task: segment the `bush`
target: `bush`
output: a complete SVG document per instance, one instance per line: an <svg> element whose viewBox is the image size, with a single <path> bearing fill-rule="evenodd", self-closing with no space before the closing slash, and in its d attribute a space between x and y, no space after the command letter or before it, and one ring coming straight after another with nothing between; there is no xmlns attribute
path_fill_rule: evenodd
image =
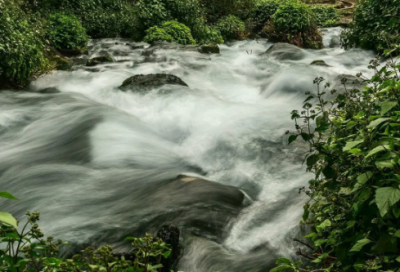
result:
<svg viewBox="0 0 400 272"><path fill-rule="evenodd" d="M315 266L325 271L398 271L400 250L399 244L400 236L400 139L400 67L399 62L391 61L385 66L380 67L380 60L371 61L370 67L377 73L369 80L365 80L362 90L349 88L346 80L341 80L346 88L332 101L325 101L324 95L329 85L322 86L323 78L317 78L314 83L318 86L317 96L309 94L303 105L303 112L293 111L292 117L295 121L296 133L289 137L289 143L301 138L309 144L310 150L306 157L307 170L316 174L309 182L309 189L302 189L311 199L304 206L303 224L311 225L311 232L303 238L310 239L314 254L308 255L313 261L313 268L298 269L299 264L294 264L285 259L280 260L281 266L291 266L290 271L316 271ZM310 103L314 98L316 102L315 107ZM312 128L315 120L316 128Z"/></svg>
<svg viewBox="0 0 400 272"><path fill-rule="evenodd" d="M318 49L323 48L322 37L313 18L313 14L307 5L297 0L291 0L280 6L273 16L273 20L266 24L263 30L263 32L267 37L273 41L284 42L290 43L300 47Z"/></svg>
<svg viewBox="0 0 400 272"><path fill-rule="evenodd" d="M216 27L220 32L222 36L225 40L230 39L242 39L244 35L245 27L245 25L243 21L242 21L238 18L232 15L223 18L219 20L216 26Z"/></svg>
<svg viewBox="0 0 400 272"><path fill-rule="evenodd" d="M250 17L253 10L255 6L257 0L221 0L217 1L213 0L199 0L202 6L206 9L207 21L211 23L216 23L220 19L229 15L233 15L238 17L244 20Z"/></svg>
<svg viewBox="0 0 400 272"><path fill-rule="evenodd" d="M89 39L86 34L86 30L82 26L78 19L73 15L69 15L61 13L57 13L49 15L48 21L47 36L50 43L54 48L59 49L78 49L86 47L86 45Z"/></svg>
<svg viewBox="0 0 400 272"><path fill-rule="evenodd" d="M175 21L169 21L162 24L161 28L157 26L152 27L146 31L147 34L144 39L145 42L151 43L155 41L161 41L161 40L170 42L174 41L178 43L186 45L187 44L195 44L196 42L192 37L190 29L184 25Z"/></svg>
<svg viewBox="0 0 400 272"><path fill-rule="evenodd" d="M8 81L21 86L25 84L34 74L39 73L47 67L47 60L43 54L44 47L42 40L43 29L40 21L35 21L34 18L22 11L18 2L12 1L0 1L0 81L4 82Z"/></svg>
<svg viewBox="0 0 400 272"><path fill-rule="evenodd" d="M258 28L262 27L269 21L273 18L273 16L278 9L280 5L281 5L283 1L279 0L260 0L256 5L252 19Z"/></svg>
<svg viewBox="0 0 400 272"><path fill-rule="evenodd" d="M321 5L317 6L313 6L311 9L315 16L315 20L318 26L324 27L328 27L337 26L338 22L339 22L340 18L337 11L334 7L330 6L324 6Z"/></svg>
<svg viewBox="0 0 400 272"><path fill-rule="evenodd" d="M343 32L341 37L342 45L346 48L360 47L364 49L383 51L383 50L391 47L391 45L400 43L400 0L363 0L356 6L354 14L354 20L350 25L349 29Z"/></svg>

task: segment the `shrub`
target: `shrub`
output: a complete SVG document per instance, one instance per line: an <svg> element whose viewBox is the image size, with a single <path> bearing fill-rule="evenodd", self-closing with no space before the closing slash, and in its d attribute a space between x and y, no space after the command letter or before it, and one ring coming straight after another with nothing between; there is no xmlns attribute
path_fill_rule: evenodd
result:
<svg viewBox="0 0 400 272"><path fill-rule="evenodd" d="M163 266L161 263L161 258L168 258L171 253L171 248L159 238L155 238L148 234L142 238L127 237L126 240L132 241L132 247L127 254L129 258L115 254L111 246L107 245L102 246L97 249L93 247L89 247L81 251L81 254L74 255L71 259L60 258L60 248L69 244L60 240L56 240L52 237L44 238L44 235L37 224L40 216L38 212L33 213L27 212L28 220L20 233L15 226L4 221L0 229L0 244L3 244L0 253L0 265L2 271L9 272L27 271L34 272L40 271L49 272L80 271L132 272L139 272L143 271L158 272Z"/></svg>
<svg viewBox="0 0 400 272"><path fill-rule="evenodd" d="M34 74L46 69L47 61L43 52L44 46L42 42L42 37L43 30L40 21L35 21L34 18L22 11L18 2L10 1L0 1L0 82L10 81L15 84L20 85L24 85Z"/></svg>
<svg viewBox="0 0 400 272"><path fill-rule="evenodd" d="M69 15L61 13L57 13L49 15L48 22L47 36L50 43L54 48L59 49L70 49L85 48L89 39L86 34L86 30L82 26L78 19L73 15Z"/></svg>
<svg viewBox="0 0 400 272"><path fill-rule="evenodd" d="M263 27L267 22L271 20L273 16L278 9L280 5L281 5L283 1L279 0L260 0L256 5L253 15L252 19L258 28Z"/></svg>
<svg viewBox="0 0 400 272"><path fill-rule="evenodd" d="M206 10L207 21L211 23L216 23L220 19L229 15L234 15L244 20L250 17L251 13L255 6L257 0L221 0L217 1L213 0L199 0L201 4Z"/></svg>
<svg viewBox="0 0 400 272"><path fill-rule="evenodd" d="M151 43L155 41L161 41L159 40L170 41L168 42L174 41L178 43L186 45L187 44L195 44L196 42L192 37L190 29L184 25L175 21L169 21L164 23L163 23L161 27L156 26L152 27L146 31L147 34L144 39L145 42Z"/></svg>
<svg viewBox="0 0 400 272"><path fill-rule="evenodd" d="M318 25L324 27L330 27L335 26L339 23L340 18L337 11L334 7L330 6L324 6L321 5L317 6L313 6L311 9L315 16L315 20L317 24Z"/></svg>
<svg viewBox="0 0 400 272"><path fill-rule="evenodd" d="M242 21L238 18L232 15L223 18L219 20L216 26L216 27L220 32L223 38L226 39L239 39L243 38L243 34L245 30L245 25L243 21Z"/></svg>
<svg viewBox="0 0 400 272"><path fill-rule="evenodd" d="M293 44L300 47L318 49L323 47L322 37L313 18L313 15L309 7L305 4L297 0L291 0L280 6L273 16L273 20L267 23L262 32L270 39L274 41L285 42Z"/></svg>
<svg viewBox="0 0 400 272"><path fill-rule="evenodd" d="M311 232L303 238L310 239L313 252L307 255L312 261L312 268L298 269L299 264L294 264L286 259L279 260L281 271L285 265L291 266L290 271L315 271L316 267L326 271L398 271L400 250L399 244L400 236L400 140L400 69L399 62L391 61L385 66L380 67L380 60L371 61L370 68L375 69L375 75L369 80L365 80L363 89L349 88L346 80L341 80L345 87L343 92L339 93L333 101L326 101L324 95L329 85L322 87L323 78L317 78L314 83L319 87L315 96L308 93L301 113L293 110L292 117L295 121L296 133L289 137L289 143L301 138L308 143L310 150L306 156L307 170L314 173L315 177L309 181L309 189L301 189L311 198L304 206L303 224L311 225ZM310 103L315 99L315 107ZM317 125L313 129L314 119Z"/></svg>
<svg viewBox="0 0 400 272"><path fill-rule="evenodd" d="M383 51L383 50L391 47L391 45L398 44L400 41L400 0L363 0L356 6L354 14L354 21L350 25L349 29L343 32L341 38L343 46L346 48L360 47L364 49Z"/></svg>

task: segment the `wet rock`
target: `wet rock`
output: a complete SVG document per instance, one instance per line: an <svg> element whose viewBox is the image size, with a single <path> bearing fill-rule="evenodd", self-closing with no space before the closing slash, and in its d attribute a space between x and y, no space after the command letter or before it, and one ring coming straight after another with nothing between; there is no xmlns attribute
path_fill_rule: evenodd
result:
<svg viewBox="0 0 400 272"><path fill-rule="evenodd" d="M198 51L201 53L208 54L218 54L220 53L220 49L217 44L206 44L198 47Z"/></svg>
<svg viewBox="0 0 400 272"><path fill-rule="evenodd" d="M129 90L146 91L152 88L156 87L160 87L164 85L178 85L188 87L188 85L178 77L173 75L167 74L149 74L147 75L136 75L129 78L125 80L119 88L121 90L125 91Z"/></svg>
<svg viewBox="0 0 400 272"><path fill-rule="evenodd" d="M340 37L338 36L333 36L329 44L329 47L332 48L340 47Z"/></svg>
<svg viewBox="0 0 400 272"><path fill-rule="evenodd" d="M37 92L37 93L46 94L51 94L60 93L60 90L58 88L54 87L47 87L49 88L42 89L38 91Z"/></svg>
<svg viewBox="0 0 400 272"><path fill-rule="evenodd" d="M84 49L59 49L58 51L63 55L69 57L76 57L84 54L88 54L88 49L86 48Z"/></svg>
<svg viewBox="0 0 400 272"><path fill-rule="evenodd" d="M107 53L103 53L101 56L95 57L88 60L86 66L94 66L105 63L109 63L113 62L113 58Z"/></svg>
<svg viewBox="0 0 400 272"><path fill-rule="evenodd" d="M168 259L162 258L161 263L163 265L162 270L167 272L171 271L179 258L181 254L181 249L179 244L180 232L179 228L172 224L168 224L170 225L165 225L161 227L157 234L157 237L162 239L165 243L169 244L172 251Z"/></svg>
<svg viewBox="0 0 400 272"><path fill-rule="evenodd" d="M304 58L305 54L302 49L294 45L289 44L285 43L277 43L273 45L266 51L267 52L261 54L261 56L271 56L278 60L299 60Z"/></svg>
<svg viewBox="0 0 400 272"><path fill-rule="evenodd" d="M50 47L50 46L46 48L46 54L49 60L57 70L70 70L73 64L72 60L63 56L60 52L53 47Z"/></svg>
<svg viewBox="0 0 400 272"><path fill-rule="evenodd" d="M320 60L315 60L311 62L310 65L320 66L329 67L333 67L329 65L324 62L326 61Z"/></svg>

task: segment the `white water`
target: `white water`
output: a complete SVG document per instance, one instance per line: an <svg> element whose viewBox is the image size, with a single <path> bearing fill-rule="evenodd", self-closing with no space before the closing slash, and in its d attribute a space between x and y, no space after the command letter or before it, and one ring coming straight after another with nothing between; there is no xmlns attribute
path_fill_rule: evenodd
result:
<svg viewBox="0 0 400 272"><path fill-rule="evenodd" d="M40 210L42 215L41 226L46 234L70 241L76 245L111 243L118 249L123 250L122 237L156 231L161 225L171 222L179 226L182 232L184 253L178 268L184 271L268 271L277 256L293 254L294 248L291 238L296 235L297 225L300 219L304 197L298 194L298 188L306 185L309 177L301 163L305 148L299 144L287 147L285 131L293 128L290 111L300 107L306 91L314 91L313 78L323 76L332 82L338 75L368 74L367 65L373 53L359 50L345 51L337 47L320 50L303 50L305 55L300 61L280 60L261 55L272 45L264 40L235 42L221 47L221 55L203 55L196 52L180 50L158 50L147 60L141 54L144 49L133 49L124 40L108 39L93 42L90 53L95 56L102 50L109 51L118 62L87 68L79 65L69 72L58 71L40 78L30 86L33 91L55 86L60 90L59 94L0 92L0 189L9 191L22 200L18 202L0 201L1 210L8 210L21 219L25 210ZM180 77L190 88L170 86L171 93L160 93L156 89L146 95L121 91L116 88L129 76L150 73L169 73ZM197 173L216 183L181 183L173 180L179 173ZM325 30L324 42L328 47L332 39L340 33L339 27ZM234 186L252 198L237 206L237 189L224 186ZM316 59L324 61L332 67L309 66Z"/></svg>

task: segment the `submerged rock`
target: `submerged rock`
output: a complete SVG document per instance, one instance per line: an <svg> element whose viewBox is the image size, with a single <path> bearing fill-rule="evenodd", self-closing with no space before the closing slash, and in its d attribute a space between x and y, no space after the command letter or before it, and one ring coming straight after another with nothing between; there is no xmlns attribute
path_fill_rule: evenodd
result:
<svg viewBox="0 0 400 272"><path fill-rule="evenodd" d="M302 49L294 45L285 43L277 43L273 45L266 51L267 52L261 54L261 56L271 56L278 60L299 60L304 58L305 54Z"/></svg>
<svg viewBox="0 0 400 272"><path fill-rule="evenodd" d="M333 67L329 65L324 62L326 61L320 60L315 60L311 62L310 65L320 66L329 67Z"/></svg>
<svg viewBox="0 0 400 272"><path fill-rule="evenodd" d="M208 54L218 54L220 53L220 49L217 44L205 44L198 47L198 51L201 53Z"/></svg>
<svg viewBox="0 0 400 272"><path fill-rule="evenodd" d="M108 63L109 63L113 62L113 58L107 53L104 53L103 55L89 59L87 62L86 66L95 66L99 64Z"/></svg>
<svg viewBox="0 0 400 272"><path fill-rule="evenodd" d="M168 224L170 225L165 225L161 227L157 234L157 237L162 239L165 243L169 244L172 251L170 256L167 259L163 258L161 260L161 264L163 265L162 270L167 272L171 271L179 258L181 254L181 249L179 244L180 232L179 228L172 224Z"/></svg>
<svg viewBox="0 0 400 272"><path fill-rule="evenodd" d="M130 90L147 91L152 88L159 87L166 85L178 85L188 87L188 85L178 77L174 75L166 74L150 74L146 75L136 75L129 78L125 80L119 88L121 90L125 91Z"/></svg>
<svg viewBox="0 0 400 272"><path fill-rule="evenodd" d="M46 94L51 94L60 93L60 90L58 88L54 87L50 87L36 91L37 93Z"/></svg>

